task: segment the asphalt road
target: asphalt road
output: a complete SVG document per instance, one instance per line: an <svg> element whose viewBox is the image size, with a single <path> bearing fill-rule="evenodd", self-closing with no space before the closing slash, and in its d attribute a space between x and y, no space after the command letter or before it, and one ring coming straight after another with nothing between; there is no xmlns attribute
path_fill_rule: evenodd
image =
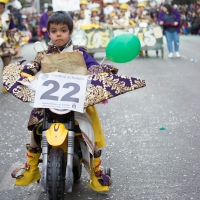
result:
<svg viewBox="0 0 200 200"><path fill-rule="evenodd" d="M149 57L139 57L131 62L124 64L114 64L119 70L119 74L145 79L147 86L141 89L127 93L112 99L105 105L99 104L97 106L108 146L103 151L103 159L102 166L112 168L112 174L113 184L109 192L105 194L99 194L92 191L86 185L87 178L84 172L80 182L74 185L72 194L66 194L66 199L83 200L89 199L98 200L104 200L108 199L119 200L200 200L200 194L200 112L200 56L199 52L200 42L200 36L181 36L180 41L180 50L181 58L170 58L169 60L165 42L164 45L164 58L156 57L155 51L149 51ZM47 196L40 193L40 187L37 183L27 187L14 187L14 180L10 178L10 173L14 167L26 161L26 154L25 144L29 142L29 133L26 129L27 123L31 109L28 104L20 102L9 94L0 93L0 200L40 200L47 199ZM33 59L35 55L32 43L23 47L23 56L29 61ZM102 54L98 54L96 58L99 62ZM199 60L196 62L191 62L191 58Z"/></svg>

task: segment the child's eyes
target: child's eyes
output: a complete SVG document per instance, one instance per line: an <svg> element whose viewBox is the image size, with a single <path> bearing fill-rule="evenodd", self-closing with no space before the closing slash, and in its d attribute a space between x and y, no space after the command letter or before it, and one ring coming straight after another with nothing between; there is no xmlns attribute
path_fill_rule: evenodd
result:
<svg viewBox="0 0 200 200"><path fill-rule="evenodd" d="M66 33L68 31L64 29L62 30L61 31L61 32ZM51 33L53 33L53 34L57 32L56 30L52 30Z"/></svg>

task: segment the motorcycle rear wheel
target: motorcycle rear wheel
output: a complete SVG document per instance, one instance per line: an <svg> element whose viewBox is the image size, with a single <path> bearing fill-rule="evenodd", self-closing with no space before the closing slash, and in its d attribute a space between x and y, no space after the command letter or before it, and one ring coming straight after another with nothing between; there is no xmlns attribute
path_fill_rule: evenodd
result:
<svg viewBox="0 0 200 200"><path fill-rule="evenodd" d="M47 177L47 189L49 196L49 200L62 200L64 199L65 183L65 167L66 169L64 154L63 150L59 148L52 148L50 151L48 162Z"/></svg>

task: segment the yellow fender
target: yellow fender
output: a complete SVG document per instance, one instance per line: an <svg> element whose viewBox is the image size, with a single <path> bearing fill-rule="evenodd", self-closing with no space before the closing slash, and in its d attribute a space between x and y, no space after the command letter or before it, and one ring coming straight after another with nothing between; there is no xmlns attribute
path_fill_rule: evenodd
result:
<svg viewBox="0 0 200 200"><path fill-rule="evenodd" d="M58 146L62 144L64 142L66 137L67 137L68 131L65 127L65 125L61 123L53 123L50 127L46 132L46 137L49 144L53 146Z"/></svg>

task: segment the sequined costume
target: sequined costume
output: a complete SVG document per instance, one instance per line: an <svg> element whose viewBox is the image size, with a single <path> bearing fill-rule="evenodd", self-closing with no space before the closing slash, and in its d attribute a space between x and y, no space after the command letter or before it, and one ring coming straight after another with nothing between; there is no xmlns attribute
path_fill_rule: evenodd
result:
<svg viewBox="0 0 200 200"><path fill-rule="evenodd" d="M22 31L15 29L15 25L12 16L13 15L6 12L8 11L4 11L0 18L0 57L6 57L11 56L16 54L16 44L23 45L27 43L29 39L27 35L25 35ZM0 2L1 4L1 0Z"/></svg>
<svg viewBox="0 0 200 200"><path fill-rule="evenodd" d="M88 88L87 88L84 107L88 107L96 104L106 99L110 99L111 98L132 90L140 88L145 86L145 81L131 77L125 76L120 76L115 73L119 70L112 65L104 64L100 65L89 55L85 52L83 48L79 47L77 49L82 52L89 74L90 74L88 79L91 81ZM26 70L30 70L35 74L41 70L41 61L44 54L59 53L56 47L52 45L45 51L37 53L35 60L25 65L21 64L25 61L17 62L13 63L7 66L3 72L3 83L7 90L11 93L17 98L25 102L30 102L34 101L35 92L20 83L28 81L29 80L20 76L20 72ZM28 125L28 129L32 130L35 125L43 118L43 109L34 108L31 113Z"/></svg>
<svg viewBox="0 0 200 200"><path fill-rule="evenodd" d="M14 38L14 34L10 31L15 28L14 22L11 15L4 11L5 12L1 15L0 22L0 56L3 57L11 56L15 54L16 53L16 49L15 44L16 42Z"/></svg>

